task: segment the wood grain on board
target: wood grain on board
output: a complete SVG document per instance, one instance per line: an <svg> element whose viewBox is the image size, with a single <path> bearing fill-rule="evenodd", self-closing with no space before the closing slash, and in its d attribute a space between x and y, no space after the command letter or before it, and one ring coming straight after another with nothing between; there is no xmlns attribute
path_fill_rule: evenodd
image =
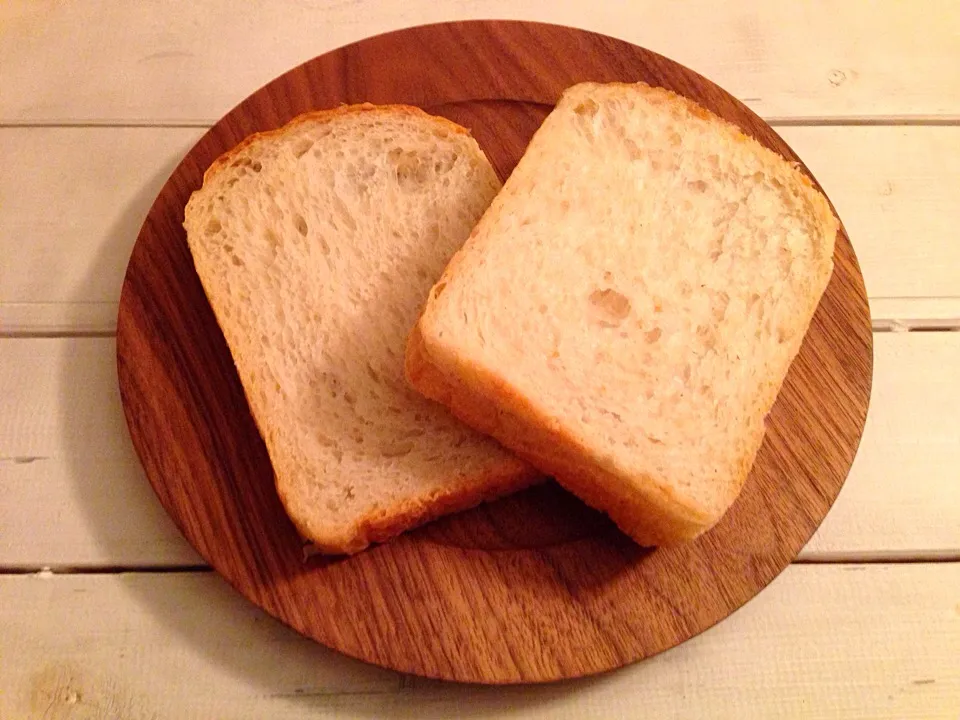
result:
<svg viewBox="0 0 960 720"><path fill-rule="evenodd" d="M844 232L838 238L834 275L768 422L768 435L743 494L719 526L692 544L650 551L636 547L607 522L550 485L438 522L349 559L303 559L299 541L274 492L269 460L249 413L228 352L195 274L181 228L183 206L211 161L252 132L275 127L306 110L362 101L414 103L469 126L501 175L507 174L562 89L581 80L645 80L691 97L790 159L797 158L783 140L740 102L695 73L653 53L610 38L558 26L503 22L474 22L416 28L362 41L296 68L246 99L198 142L161 191L134 246L121 297L116 339L121 395L134 446L161 501L202 556L248 598L299 631L349 655L392 668L426 676L480 682L542 681L592 674L655 654L705 630L753 597L791 561L823 519L849 470L863 427L871 381L872 339L865 290L853 250Z"/></svg>

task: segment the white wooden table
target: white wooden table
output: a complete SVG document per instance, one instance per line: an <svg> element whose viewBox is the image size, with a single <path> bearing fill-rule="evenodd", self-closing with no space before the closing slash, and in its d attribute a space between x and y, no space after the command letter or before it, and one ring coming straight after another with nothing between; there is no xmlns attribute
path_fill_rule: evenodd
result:
<svg viewBox="0 0 960 720"><path fill-rule="evenodd" d="M960 83L960 4L955 0L874 0L771 2L545 0L525 5L514 0L343 0L158 2L2 0L0 12L0 718L475 718L758 717L960 718L960 331ZM861 449L839 501L801 556L761 595L720 625L670 652L600 678L543 687L477 688L426 682L354 662L296 635L248 604L202 564L159 507L132 451L118 402L113 339L121 277L141 220L167 175L206 128L251 91L301 61L370 34L425 22L484 17L546 20L604 32L656 50L705 74L762 114L806 161L838 208L860 257L875 322L874 393Z"/></svg>

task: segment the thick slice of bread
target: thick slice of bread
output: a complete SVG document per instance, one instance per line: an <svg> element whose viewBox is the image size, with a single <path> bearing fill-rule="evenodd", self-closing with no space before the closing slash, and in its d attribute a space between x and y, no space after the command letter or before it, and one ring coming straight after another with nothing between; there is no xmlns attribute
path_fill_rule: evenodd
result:
<svg viewBox="0 0 960 720"><path fill-rule="evenodd" d="M739 494L763 439L764 423L833 271L832 257L838 225L826 200L796 167L685 98L641 84L582 84L569 89L538 131L511 177L438 282L407 348L407 377L423 393L450 406L460 418L500 440L612 518L641 544L660 544L692 538L714 525Z"/></svg>
<svg viewBox="0 0 960 720"><path fill-rule="evenodd" d="M432 286L501 186L480 148L463 128L410 107L363 105L302 116L279 130L251 137L212 165L186 207L184 224L195 266L232 354L254 418L265 441L274 468L279 496L299 531L326 553L352 553L446 512L456 511L531 483L539 474L490 439L479 435L409 388L403 378L404 345Z"/></svg>

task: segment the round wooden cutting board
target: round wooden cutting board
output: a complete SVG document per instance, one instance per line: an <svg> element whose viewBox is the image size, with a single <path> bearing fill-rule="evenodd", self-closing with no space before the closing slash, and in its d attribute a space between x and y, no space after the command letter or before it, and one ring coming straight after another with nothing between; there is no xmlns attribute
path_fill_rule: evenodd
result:
<svg viewBox="0 0 960 720"><path fill-rule="evenodd" d="M481 21L424 26L364 40L308 62L257 91L212 128L181 162L150 210L133 251L122 290L117 331L118 372L123 404L134 445L160 500L198 552L243 595L296 630L346 654L401 671L439 678L488 683L536 682L576 677L611 669L673 647L731 614L768 584L795 557L827 513L849 470L863 429L872 377L872 340L868 304L856 257L844 231L837 240L835 272L768 422L768 434L741 497L716 528L693 543L661 550L638 548L606 520L551 484L436 522L348 559L304 558L301 542L276 496L269 458L251 417L230 356L193 267L181 224L185 203L212 161L251 133L276 127L305 111L358 102L414 104L468 126L504 179L563 89L579 81L645 81L687 95L793 161L798 158L766 124L733 97L696 73L653 53L618 40L570 28L518 22Z"/></svg>

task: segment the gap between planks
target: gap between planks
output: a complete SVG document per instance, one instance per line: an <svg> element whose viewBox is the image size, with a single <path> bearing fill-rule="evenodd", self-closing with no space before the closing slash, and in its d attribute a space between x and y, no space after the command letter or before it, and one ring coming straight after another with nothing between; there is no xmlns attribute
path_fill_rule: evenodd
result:
<svg viewBox="0 0 960 720"><path fill-rule="evenodd" d="M9 576L33 575L41 577L48 577L78 575L109 575L132 574L186 574L209 573L213 572L213 568L205 564L183 565L162 564L158 565L120 565L60 566L56 565L46 566L0 566L0 577Z"/></svg>
<svg viewBox="0 0 960 720"><path fill-rule="evenodd" d="M193 574L216 573L211 566L204 564L169 564L147 565L64 565L0 566L0 577L11 576L28 576L49 577L85 575L98 576L137 574ZM826 553L794 559L790 565L811 565L854 568L871 565L919 565L960 564L960 551L918 551L908 555L896 552L880 553L866 553L850 552Z"/></svg>

